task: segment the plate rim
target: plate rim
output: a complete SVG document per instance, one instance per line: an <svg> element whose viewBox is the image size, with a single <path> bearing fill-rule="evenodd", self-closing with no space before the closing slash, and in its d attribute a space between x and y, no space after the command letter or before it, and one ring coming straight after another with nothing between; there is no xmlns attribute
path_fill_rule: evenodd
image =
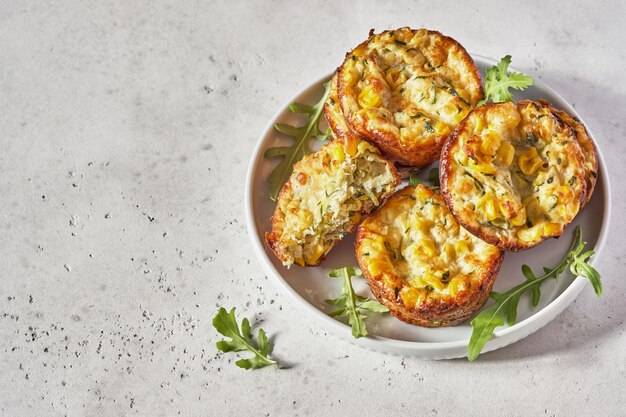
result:
<svg viewBox="0 0 626 417"><path fill-rule="evenodd" d="M258 227L254 219L253 202L253 178L262 160L261 150L279 117L289 105L314 86L319 85L331 78L333 71L307 84L288 100L279 107L263 130L256 143L247 169L244 200L247 230L255 253L264 271L281 290L288 295L291 301L304 308L320 326L342 340L371 350L394 354L405 354L431 359L448 359L466 357L469 339L443 342L425 342L401 340L371 334L366 337L354 339L349 326L330 317L310 303L290 286L275 267L264 248L265 244L257 233ZM482 348L481 355L516 342L528 336L543 327L569 306L586 285L587 279L578 275L563 292L545 306L530 316L512 326L500 328L494 332L494 337ZM595 137L586 124L587 130L595 145L598 158L604 202L602 217L603 221L594 250L595 254L589 264L596 265L606 243L611 217L611 188L604 157ZM580 116L567 100L535 76L535 86L552 94L569 107L567 110L584 123ZM499 61L479 54L469 53L474 60L493 65ZM520 71L513 67L509 67L509 71Z"/></svg>

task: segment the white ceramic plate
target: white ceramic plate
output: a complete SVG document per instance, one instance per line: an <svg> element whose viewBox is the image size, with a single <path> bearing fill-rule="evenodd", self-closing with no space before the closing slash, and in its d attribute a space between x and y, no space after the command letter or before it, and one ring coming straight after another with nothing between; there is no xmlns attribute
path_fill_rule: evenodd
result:
<svg viewBox="0 0 626 417"><path fill-rule="evenodd" d="M299 308L326 330L344 340L363 347L383 352L435 359L445 359L465 356L471 332L469 321L453 327L431 329L409 325L390 316L371 314L366 323L369 336L355 340L351 334L351 329L338 318L331 318L327 314L333 307L325 304L324 300L338 297L342 280L329 278L327 274L331 269L357 265L354 253L354 234L345 237L341 243L332 250L321 266L311 268L293 267L286 270L265 244L264 234L271 229L270 219L276 204L270 200L267 177L277 162L262 157L267 148L287 143L285 137L275 131L273 127L276 122L303 124L300 116L289 113L288 105L293 102L312 104L321 98L324 83L330 78L329 74L306 88L286 103L269 123L258 141L249 165L245 194L247 225L255 252L268 276L287 293ZM598 145L600 173L592 200L567 228L561 239L552 239L531 250L517 253L507 253L494 287L494 291L504 291L525 280L520 269L522 264L528 264L539 274L544 266L553 266L561 260L571 243L575 226L582 225L584 241L597 252L591 263L597 263L605 240L610 218L610 188L603 157ZM585 278L572 276L568 271L555 280L543 283L541 303L533 309L527 296L520 301L517 325L496 329L494 338L485 345L483 353L503 347L531 334L545 325L566 308L587 284ZM516 95L516 99L528 98L532 99L543 98L574 115L578 116L572 107L555 92L536 79L536 85ZM495 64L494 60L474 55L474 59L483 74L487 68ZM360 295L371 295L364 279L354 278L353 284Z"/></svg>

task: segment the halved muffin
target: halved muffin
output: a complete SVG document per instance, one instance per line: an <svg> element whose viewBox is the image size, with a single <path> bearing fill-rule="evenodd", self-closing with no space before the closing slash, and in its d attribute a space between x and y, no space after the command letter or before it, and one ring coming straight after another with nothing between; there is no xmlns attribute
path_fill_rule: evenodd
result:
<svg viewBox="0 0 626 417"><path fill-rule="evenodd" d="M376 144L384 155L404 165L422 167L437 160L446 137L484 96L479 72L472 58L458 42L437 32L424 29L416 30L402 28L377 34L370 33L370 37L347 55L338 73L338 93L343 115L350 129L366 139Z"/></svg>
<svg viewBox="0 0 626 417"><path fill-rule="evenodd" d="M399 319L412 324L427 327L434 327L455 325L469 318L485 304L505 254L500 249L477 238L464 229L456 222L439 193L433 188L421 185L403 188L389 198L383 206L363 221L357 232L356 257L374 295Z"/></svg>
<svg viewBox="0 0 626 417"><path fill-rule="evenodd" d="M516 103L500 103L480 107L471 112L450 137L443 148L440 163L440 181L442 194L457 221L476 236L502 249L516 251L533 247L550 237L558 237L577 214L586 197L585 160L574 130L553 114L551 108L539 102L526 100Z"/></svg>
<svg viewBox="0 0 626 417"><path fill-rule="evenodd" d="M392 193L400 182L392 163L385 159L374 146L362 140L346 143L340 140L333 140L314 153L307 155L294 165L294 170L288 181L280 191L272 221L272 231L266 233L266 242L283 264L288 267L295 263L301 266L314 266L319 264L333 247L348 233L354 230L360 221L362 216L381 204Z"/></svg>
<svg viewBox="0 0 626 417"><path fill-rule="evenodd" d="M585 162L586 195L585 199L581 205L581 211L590 200L594 190L598 174L598 162L595 144L589 135L586 128L582 122L563 110L557 109L548 102L544 100L537 100L542 104L549 107L554 114L575 131L578 142L584 154Z"/></svg>

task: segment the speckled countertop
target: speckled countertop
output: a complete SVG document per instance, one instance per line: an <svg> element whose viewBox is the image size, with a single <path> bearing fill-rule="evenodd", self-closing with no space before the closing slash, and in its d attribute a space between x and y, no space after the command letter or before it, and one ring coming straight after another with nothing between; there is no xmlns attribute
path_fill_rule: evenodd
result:
<svg viewBox="0 0 626 417"><path fill-rule="evenodd" d="M625 209L626 63L622 17L626 15L625 2L514 2L374 2L276 2L72 1L3 1L0 7L0 229L0 416L237 415L271 416L324 415L521 415L618 415L626 410L626 339L625 223L620 220ZM588 287L557 319L532 336L471 363L464 360L434 362L370 352L335 339L315 324L267 279L252 252L244 222L243 191L248 160L261 131L274 112L298 90L337 65L346 51L365 38L370 28L385 29L405 25L437 29L460 40L472 52L495 57L511 54L517 67L542 79L570 101L587 121L605 155L613 190L614 221L600 267L606 292L599 301ZM235 307L274 335L276 355L291 367L247 372L233 366L233 355L218 354L210 321L220 306Z"/></svg>

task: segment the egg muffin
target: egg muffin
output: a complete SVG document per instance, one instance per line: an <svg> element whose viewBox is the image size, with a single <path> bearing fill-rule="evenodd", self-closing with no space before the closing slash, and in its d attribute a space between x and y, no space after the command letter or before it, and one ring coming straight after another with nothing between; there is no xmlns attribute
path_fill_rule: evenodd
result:
<svg viewBox="0 0 626 417"><path fill-rule="evenodd" d="M402 28L377 34L370 33L370 38L348 53L338 73L338 94L343 115L350 129L366 139L376 144L384 155L403 165L423 167L437 160L446 137L484 96L479 72L472 58L458 42L437 32L424 29L416 30Z"/></svg>
<svg viewBox="0 0 626 417"><path fill-rule="evenodd" d="M314 266L319 264L333 247L347 234L353 231L361 220L362 216L382 204L386 197L392 194L399 183L399 179L392 163L382 157L377 149L366 141L357 141L346 143L340 140L333 140L314 153L307 155L294 165L294 170L288 181L280 191L272 221L272 231L265 234L266 242L283 264L288 267L295 263L301 266Z"/></svg>
<svg viewBox="0 0 626 417"><path fill-rule="evenodd" d="M443 147L440 163L440 181L442 193L449 207L459 223L476 236L505 250L521 250L533 247L550 237L558 237L579 212L587 194L585 159L574 130L553 113L551 108L539 102L526 100L516 103L499 103L480 107L471 112L459 125Z"/></svg>
<svg viewBox="0 0 626 417"><path fill-rule="evenodd" d="M389 198L383 206L363 221L357 230L356 257L374 295L398 319L416 325L427 327L437 327L454 325L466 320L486 303L505 254L500 249L473 236L457 223L436 189L421 184L402 189Z"/></svg>
<svg viewBox="0 0 626 417"><path fill-rule="evenodd" d="M544 100L539 100L540 103L549 107L554 114L575 131L579 145L583 151L585 162L586 196L581 206L581 211L589 201L595 188L598 172L598 161L596 147L587 130L582 122L568 113L562 110L554 108L550 103Z"/></svg>

